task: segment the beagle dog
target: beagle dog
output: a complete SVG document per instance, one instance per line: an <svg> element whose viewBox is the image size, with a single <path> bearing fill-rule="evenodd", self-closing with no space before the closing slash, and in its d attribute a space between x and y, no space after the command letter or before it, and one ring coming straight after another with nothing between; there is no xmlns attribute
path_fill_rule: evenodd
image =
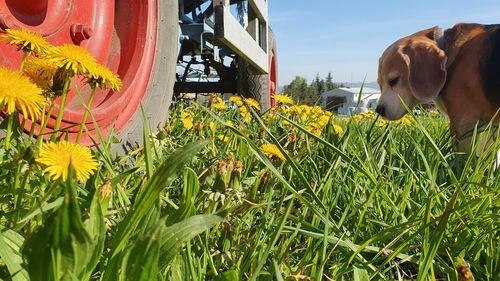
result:
<svg viewBox="0 0 500 281"><path fill-rule="evenodd" d="M485 124L493 120L494 124L499 124L500 117L500 25L468 24L462 23L444 31L437 27L423 30L398 40L386 49L379 61L378 80L382 93L376 108L376 112L383 117L390 120L396 120L408 113L403 103L412 108L416 105L434 100L439 108L449 116L451 133L460 138L473 130L477 123Z"/></svg>

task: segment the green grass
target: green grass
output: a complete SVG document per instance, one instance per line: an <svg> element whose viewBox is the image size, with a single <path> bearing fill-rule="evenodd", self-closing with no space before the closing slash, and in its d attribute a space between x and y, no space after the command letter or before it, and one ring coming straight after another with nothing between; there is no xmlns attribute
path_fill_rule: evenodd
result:
<svg viewBox="0 0 500 281"><path fill-rule="evenodd" d="M152 136L146 126L145 146L119 158L111 157L109 147L103 146L94 152L102 167L86 182L53 182L34 161L32 145L17 134L12 141L13 150L1 152L0 188L0 278L7 280L45 280L460 280L456 266L466 265L477 280L496 280L500 277L499 246L500 170L493 170L494 157L500 146L498 132L491 147L479 156L455 152L445 117L422 115L408 125L398 124L379 125L379 120L369 117L356 121L352 118L332 118L319 135L310 132L310 124L285 110L277 113L275 119L254 115L251 122L244 122L236 109L219 112L198 106L187 108L179 106L171 112L169 127ZM265 143L273 143L285 154L285 161L263 154L259 148ZM183 127L181 111L192 111L193 129ZM103 190L111 186L111 198L102 195ZM340 125L345 132L336 133L332 124ZM68 229L60 233L53 229Z"/></svg>

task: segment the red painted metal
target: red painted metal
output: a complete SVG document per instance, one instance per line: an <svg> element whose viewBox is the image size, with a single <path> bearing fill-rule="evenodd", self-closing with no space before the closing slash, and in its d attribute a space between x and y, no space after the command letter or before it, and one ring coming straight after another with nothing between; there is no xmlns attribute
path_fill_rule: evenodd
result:
<svg viewBox="0 0 500 281"><path fill-rule="evenodd" d="M93 30L91 27L81 24L72 24L70 28L70 34L73 41L75 45L80 45L81 42L90 38L93 34Z"/></svg>
<svg viewBox="0 0 500 281"><path fill-rule="evenodd" d="M276 62L275 51L276 50L273 49L269 50L269 75L268 73L269 81L269 91L270 103L271 107L275 107L276 106L276 102L273 97L277 92L277 83Z"/></svg>
<svg viewBox="0 0 500 281"><path fill-rule="evenodd" d="M75 0L71 1L63 0L6 0L0 2L0 28L2 24L14 27L24 27L42 34L48 41L55 45L68 44L79 44L86 49L101 63L106 65L121 77L123 84L121 92L102 91L98 92L91 107L91 112L102 133L106 134L109 128L115 128L118 132L126 125L136 112L146 92L149 79L153 66L156 44L157 18L157 1L163 0ZM70 139L74 139L79 128L75 125L80 123L83 116L84 108L73 90L68 97L60 128L67 128ZM0 63L14 69L19 65L21 54L16 51L15 47L0 43ZM90 92L88 86L82 86L82 81L74 79L74 83L79 86L82 95L85 100ZM86 121L87 126L96 140L95 129L90 116ZM54 125L58 106L57 105L48 126L50 130ZM85 136L81 139L84 144L92 144L89 136Z"/></svg>

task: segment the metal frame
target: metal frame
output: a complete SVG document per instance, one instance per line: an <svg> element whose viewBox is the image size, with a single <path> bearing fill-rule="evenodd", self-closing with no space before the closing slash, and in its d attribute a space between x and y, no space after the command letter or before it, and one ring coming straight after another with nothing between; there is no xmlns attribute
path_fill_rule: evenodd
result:
<svg viewBox="0 0 500 281"><path fill-rule="evenodd" d="M177 75L177 81L174 88L174 93L188 92L199 93L209 93L213 92L226 93L234 93L238 92L237 83L237 66L233 63L229 66L224 65L224 57L229 57L235 60L237 56L242 58L252 66L258 74L267 74L269 70L269 63L267 29L268 25L267 20L268 13L266 0L248 0L248 8L244 18L249 23L244 26L231 14L231 6L245 0L206 0L179 0L180 37L181 47L178 60L185 71ZM211 81L207 80L195 82L193 73L206 73L198 78L207 77L215 71L219 81ZM203 71L195 71L194 65L202 65ZM183 58L183 56L191 56L190 60Z"/></svg>
<svg viewBox="0 0 500 281"><path fill-rule="evenodd" d="M230 0L213 0L215 15L215 39L223 44L250 63L260 74L268 74L269 61L267 46L267 30L268 24L267 20L268 16L267 6L267 2L263 0L248 0L249 6L249 10L248 14L249 20L249 25L246 31L230 12Z"/></svg>

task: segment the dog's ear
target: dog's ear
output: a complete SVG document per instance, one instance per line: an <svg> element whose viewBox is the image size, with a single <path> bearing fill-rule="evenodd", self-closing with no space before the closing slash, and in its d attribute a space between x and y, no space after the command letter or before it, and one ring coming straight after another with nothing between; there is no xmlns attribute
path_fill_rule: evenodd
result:
<svg viewBox="0 0 500 281"><path fill-rule="evenodd" d="M429 101L437 97L444 85L446 80L446 63L447 59L445 53L434 44L429 42L413 42L399 50L407 65L408 69L408 77L409 85L415 97L416 98L421 101Z"/></svg>
<svg viewBox="0 0 500 281"><path fill-rule="evenodd" d="M440 30L438 26L434 26L434 27L424 30L418 32L412 35L415 37L422 36L424 36L428 38L428 39L435 40L435 34Z"/></svg>

